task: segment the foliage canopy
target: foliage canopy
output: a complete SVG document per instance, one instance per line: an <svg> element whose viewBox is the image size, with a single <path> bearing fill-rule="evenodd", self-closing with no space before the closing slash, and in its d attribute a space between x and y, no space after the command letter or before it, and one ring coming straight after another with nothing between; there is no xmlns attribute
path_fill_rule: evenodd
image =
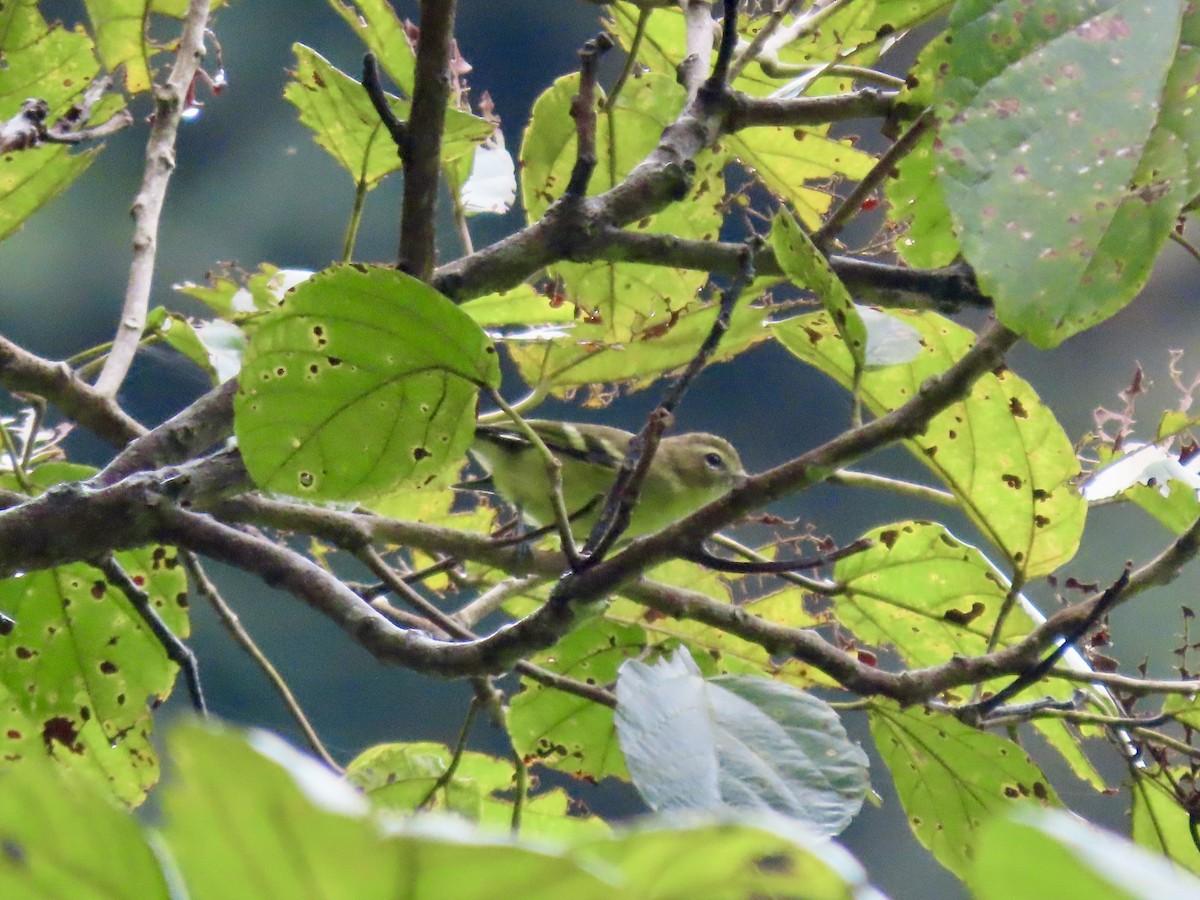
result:
<svg viewBox="0 0 1200 900"><path fill-rule="evenodd" d="M392 896L651 897L878 897L862 865L833 840L874 796L869 758L842 723L863 720L917 840L977 897L1200 894L1193 700L1200 683L1111 673L1102 654L1108 612L1176 576L1200 547L1193 413L1172 412L1139 444L1127 414L1109 434L1073 435L1004 358L1021 340L1048 351L1132 303L1168 241L1188 246L1183 227L1200 194L1200 12L1184 0L597 1L604 31L581 48L579 71L545 86L512 154L489 96L468 82L470 49L454 41L454 0L421 0L419 22L404 21L386 0L328 3L370 52L362 73L341 72L315 48L298 44L284 99L348 179L344 256L315 274L275 264L180 285L180 310L150 306L157 237L181 120L198 115L198 95L219 93L220 4L197 0L85 0L86 25L50 22L35 0L0 5L0 240L84 175L110 133L135 126L147 135L125 303L111 344L59 364L0 336L0 386L6 391L0 490L0 890L6 896ZM521 418L551 397L602 408L616 393L653 390L664 398L631 448L609 506L637 503L640 473L697 372L710 363L742 364L766 341L845 388L848 409L810 411L845 423L834 439L786 448L791 457L654 536L562 549L570 521L548 534L510 534L503 505L461 484L477 419ZM186 645L191 599L213 602L240 643L252 646L205 571L210 560L234 566L321 612L382 663L472 682L460 746L400 741L363 749L342 769L308 730L319 763L270 734L199 722L174 728L166 747L177 777L160 789L153 711L181 678L203 712L201 669ZM1059 608L1039 610L1026 593L1076 557L1092 503L1137 503L1171 533L1154 560L1068 587ZM922 513L876 525L844 547L762 510L817 485L908 496ZM119 392L136 354L164 343L203 372L213 389L166 422L147 428L121 407ZM1122 761L1134 817L1128 841L1077 820L1024 745L1035 735L1089 786L1109 789L1096 754ZM537 770L632 781L655 816L619 827L580 810L567 789L536 789ZM363 207L383 181L404 178L395 264L365 264L354 253ZM923 464L929 483L890 480L855 466L896 445ZM473 217L506 211L519 196L525 224L489 246L472 246ZM489 714L512 742L510 759L464 749L476 713ZM71 428L86 429L114 448L99 470L72 462ZM162 827L142 826L128 811L161 790ZM931 503L953 511L970 535L922 518ZM903 73L890 50L905 35L921 49ZM600 77L603 55L620 55L619 75ZM149 103L154 115L137 125L127 106ZM716 534L742 526L756 548Z"/></svg>

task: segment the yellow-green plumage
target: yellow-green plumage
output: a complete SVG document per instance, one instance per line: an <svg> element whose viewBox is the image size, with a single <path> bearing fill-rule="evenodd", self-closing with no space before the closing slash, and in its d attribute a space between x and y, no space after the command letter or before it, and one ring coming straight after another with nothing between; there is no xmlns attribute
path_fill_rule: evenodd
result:
<svg viewBox="0 0 1200 900"><path fill-rule="evenodd" d="M690 433L663 438L659 445L644 482L625 537L633 537L658 531L728 491L744 473L737 451L724 439L707 433ZM567 511L573 515L598 499L588 511L570 521L576 535L586 535L595 521L634 434L608 426L529 420L528 424L562 463L563 490ZM548 477L542 457L518 429L509 424L479 426L470 451L491 474L496 490L536 526L554 523Z"/></svg>

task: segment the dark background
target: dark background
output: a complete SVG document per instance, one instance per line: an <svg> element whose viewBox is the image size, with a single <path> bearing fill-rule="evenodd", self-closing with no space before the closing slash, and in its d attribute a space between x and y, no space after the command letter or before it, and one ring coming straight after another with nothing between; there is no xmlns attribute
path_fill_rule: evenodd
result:
<svg viewBox="0 0 1200 900"><path fill-rule="evenodd" d="M337 15L321 0L257 0L217 12L214 22L231 84L181 131L177 168L164 213L153 303L197 315L203 311L170 288L182 280L202 281L207 270L223 261L319 269L338 258L354 191L350 177L316 146L282 95L293 42L305 43L357 78L363 48ZM40 354L61 358L111 339L127 275L131 229L127 211L139 184L146 127L141 124L110 139L107 151L73 188L0 246L0 330ZM335 755L345 762L373 742L427 739L453 743L470 695L465 686L383 668L332 626L294 600L230 571L216 569L227 597L283 673ZM1143 438L1152 435L1158 412L1179 402L1166 376L1167 348L1184 348L1187 377L1197 368L1191 351L1198 323L1195 261L1170 244L1144 296L1110 322L1048 354L1023 348L1010 357L1013 368L1033 383L1074 439L1090 430L1095 406L1113 407L1139 361L1158 385L1138 406ZM764 346L704 373L678 417L681 430L713 430L735 441L752 472L777 463L840 431L849 419L845 393L774 346ZM460 4L458 37L476 96L486 88L495 99L509 147L515 154L533 100L553 79L575 68L577 47L599 29L598 7L582 0L503 0ZM962 889L913 841L883 767L876 762L872 777L883 808L868 806L842 838L882 889L898 897L959 897ZM194 642L213 709L229 719L278 729L300 744L295 728L256 668L230 644L206 607L196 605ZM845 542L875 524L935 515L966 540L978 540L964 521L886 494L817 489L778 507ZM1128 669L1149 655L1151 674L1168 675L1180 625L1179 604L1194 602L1195 571L1189 568L1173 586L1146 596L1114 615L1115 653ZM1084 548L1064 572L1086 581L1112 581L1127 559L1144 561L1169 539L1163 530L1136 510L1106 509L1093 512ZM140 421L153 425L207 388L202 374L166 351L141 358L120 399ZM386 262L394 256L400 178L392 177L370 196L357 247L359 260ZM1119 830L1124 826L1128 794L1102 799L1040 752L1066 804ZM603 413L550 407L545 412L633 426L655 400L650 393L622 398ZM630 788L607 784L598 788L572 786L605 815L635 815L642 807ZM477 217L471 226L477 248L521 225L520 210L502 217ZM896 450L866 463L871 469L928 481L921 466ZM476 728L475 747L503 753L504 740L485 726ZM72 449L93 462L102 462L106 449L81 437ZM51 13L73 23L79 17L77 2L44 4ZM444 259L460 253L443 208ZM1049 609L1054 595L1044 583L1034 583L1028 593ZM1096 747L1115 780L1122 774L1112 751ZM415 2L396 2L400 15L416 19ZM850 716L849 724L869 746L861 717ZM139 123L149 110L145 97L134 101Z"/></svg>

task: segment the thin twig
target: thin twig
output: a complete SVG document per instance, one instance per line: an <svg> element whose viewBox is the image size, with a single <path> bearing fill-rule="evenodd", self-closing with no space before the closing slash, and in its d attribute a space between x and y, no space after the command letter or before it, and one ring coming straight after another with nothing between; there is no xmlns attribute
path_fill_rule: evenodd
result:
<svg viewBox="0 0 1200 900"><path fill-rule="evenodd" d="M395 114L383 88L377 59L374 53L368 52L363 58L363 85L377 115L392 139L402 160L406 159L408 142L408 128Z"/></svg>
<svg viewBox="0 0 1200 900"><path fill-rule="evenodd" d="M1101 684L1124 693L1137 695L1167 693L1186 696L1200 694L1200 680L1149 679L1102 672L1091 671L1085 672L1055 666L1048 674L1064 680L1088 684Z"/></svg>
<svg viewBox="0 0 1200 900"><path fill-rule="evenodd" d="M832 596L844 590L839 585L831 581L823 581L801 575L792 571L774 573L777 577L820 596ZM734 553L754 562L769 562L769 558L759 552L754 550L723 534L717 533L710 538L711 541ZM746 605L751 605L756 601L748 601Z"/></svg>
<svg viewBox="0 0 1200 900"><path fill-rule="evenodd" d="M750 42L738 51L731 65L728 76L731 82L738 77L748 63L756 59L766 43L778 29L786 15L795 7L799 5L799 0L781 0L769 16L767 21Z"/></svg>
<svg viewBox="0 0 1200 900"><path fill-rule="evenodd" d="M1027 671L1020 674L1002 689L984 700L968 705L973 712L984 718L991 712L1024 689L1041 680L1069 650L1074 648L1083 635L1117 604L1129 581L1131 570L1127 565L1115 582L1092 604L1088 614L1070 631L1062 635L1060 642L1049 655Z"/></svg>
<svg viewBox="0 0 1200 900"><path fill-rule="evenodd" d="M636 67L637 59L651 13L651 9L643 8L639 12L634 34L622 71L603 102L603 108L607 111L612 110L625 85Z"/></svg>
<svg viewBox="0 0 1200 900"><path fill-rule="evenodd" d="M1200 250L1193 244L1182 234L1172 229L1169 233L1170 239L1180 246L1196 260L1200 262Z"/></svg>
<svg viewBox="0 0 1200 900"><path fill-rule="evenodd" d="M155 88L155 113L146 148L142 184L131 208L134 221L133 252L123 306L112 349L95 384L97 390L108 396L115 396L131 366L139 346L145 326L155 268L159 223L169 181L175 166L175 146L188 95L205 53L204 42L211 0L190 0L184 19L174 63L166 84Z"/></svg>
<svg viewBox="0 0 1200 900"><path fill-rule="evenodd" d="M196 657L183 641L170 630L154 608L151 598L110 554L96 563L109 583L117 587L128 600L164 650L169 660L178 665L187 685L194 709L200 716L207 716L207 711Z"/></svg>
<svg viewBox="0 0 1200 900"><path fill-rule="evenodd" d="M287 683L244 627L236 613L226 602L215 585L207 575L199 558L190 551L183 551L182 556L185 567L199 594L205 598L213 608L222 624L238 646L243 649L266 676L281 698L285 707L295 720L313 751L333 770L340 773L344 771L327 750Z"/></svg>
<svg viewBox="0 0 1200 900"><path fill-rule="evenodd" d="M579 52L580 66L580 88L570 104L570 115L575 120L577 143L576 158L568 184L563 193L564 199L584 197L597 162L596 149L596 76L600 57L614 45L612 39L605 31L586 42Z"/></svg>
<svg viewBox="0 0 1200 900"><path fill-rule="evenodd" d="M920 139L932 126L934 118L931 110L927 109L917 119L879 158L868 173L850 193L834 210L818 230L812 234L813 243L824 253L853 217L858 214L864 202L885 180L893 175L895 165L912 151Z"/></svg>
<svg viewBox="0 0 1200 900"><path fill-rule="evenodd" d="M869 539L861 538L844 546L816 556L804 559L747 561L729 560L715 555L700 547L684 555L686 559L717 571L744 574L783 574L821 567L869 549L875 544Z"/></svg>
<svg viewBox="0 0 1200 900"><path fill-rule="evenodd" d="M466 744L472 725L480 707L480 702L474 697L470 703L450 760L445 770L435 781L425 796L417 805L416 809L425 809L429 807L438 791L447 787L451 782L457 770L466 748Z"/></svg>
<svg viewBox="0 0 1200 900"><path fill-rule="evenodd" d="M451 618L466 628L472 628L483 619L500 609L502 605L510 599L529 591L548 580L545 576L531 575L520 578L512 578L498 583L452 614Z"/></svg>
<svg viewBox="0 0 1200 900"><path fill-rule="evenodd" d="M876 474L848 469L842 469L832 474L826 483L851 487L878 489L902 496L947 506L957 506L959 502L953 493L924 485Z"/></svg>
<svg viewBox="0 0 1200 900"><path fill-rule="evenodd" d="M403 597L408 604L417 610L446 635L459 640L478 640L478 636L462 624L458 617L446 613L416 593L391 569L374 548L368 546L359 551L359 557L392 591ZM540 684L582 697L610 708L615 707L615 697L603 689L545 669L525 660L519 660L512 666L516 672Z"/></svg>
<svg viewBox="0 0 1200 900"><path fill-rule="evenodd" d="M740 0L724 0L721 38L711 74L705 89L717 91L726 89L730 74L730 68L737 42L738 11Z"/></svg>

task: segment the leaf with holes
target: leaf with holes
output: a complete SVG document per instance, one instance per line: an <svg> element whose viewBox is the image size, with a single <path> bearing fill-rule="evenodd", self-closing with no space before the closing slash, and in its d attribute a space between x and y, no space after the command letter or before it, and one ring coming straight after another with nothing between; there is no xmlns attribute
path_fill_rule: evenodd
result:
<svg viewBox="0 0 1200 900"><path fill-rule="evenodd" d="M411 96L414 85L415 63L415 53L405 32L404 26L391 3L386 0L355 0L348 2L341 0L328 0L330 6L350 27L370 51L375 54L381 67L405 94Z"/></svg>
<svg viewBox="0 0 1200 900"><path fill-rule="evenodd" d="M915 706L903 711L891 703L877 702L869 712L870 728L880 755L891 772L894 786L917 839L950 871L963 878L969 867L982 825L989 817L1012 808L1015 803L1026 802L1050 806L1061 805L1052 787L1024 750L1010 740L966 726L950 716Z"/></svg>
<svg viewBox="0 0 1200 900"><path fill-rule="evenodd" d="M852 356L856 370L861 370L864 365L867 341L866 327L848 291L814 243L787 210L781 210L772 221L770 239L781 267L793 284L816 295L837 327L839 334Z"/></svg>
<svg viewBox="0 0 1200 900"><path fill-rule="evenodd" d="M404 484L417 485L431 483L444 468L462 458L473 436L478 387L498 385L500 376L495 350L485 333L450 301L423 283L393 269L338 265L314 276L287 293L276 311L258 325L246 350L235 403L235 433L248 470L260 487L312 499L369 498Z"/></svg>
<svg viewBox="0 0 1200 900"><path fill-rule="evenodd" d="M14 117L31 94L49 105L48 122L53 122L69 110L99 71L90 37L81 29L68 29L59 24L48 25L34 0L13 0L0 6L0 57L5 61L0 70L0 122ZM64 191L95 160L99 147L73 153L63 145L46 145L5 154L0 160L0 240L14 233L31 214ZM118 94L109 93L93 107L89 126L106 121L125 105Z"/></svg>
<svg viewBox="0 0 1200 900"><path fill-rule="evenodd" d="M1049 573L1070 559L1078 548L1086 514L1086 504L1070 482L1080 470L1071 442L1053 415L1027 383L1005 367L978 378L966 398L933 417L925 433L904 444L945 483L980 530L1005 554L1014 570L1028 578ZM892 310L886 313L910 325L920 334L921 352L911 363L864 371L858 389L864 405L876 415L885 414L915 397L925 380L946 370L967 351L975 337L972 332L935 313ZM792 318L773 327L774 334L788 350L850 389L854 382L854 364L827 313Z"/></svg>
<svg viewBox="0 0 1200 900"><path fill-rule="evenodd" d="M0 751L11 764L30 752L30 728L44 752L73 769L87 771L103 780L114 794L129 803L138 803L158 778L157 759L149 740L151 720L148 704L156 705L170 694L178 670L121 591L93 567L79 563L25 573L0 581L0 607L16 624L0 637L0 683L6 699L0 701ZM114 554L118 563L147 594L163 621L178 637L188 635L186 580L174 549L154 547ZM52 462L35 470L31 477L39 489L93 474L87 467ZM5 476L0 487L18 489L11 476Z"/></svg>
<svg viewBox="0 0 1200 900"><path fill-rule="evenodd" d="M872 542L871 548L838 561L833 578L846 589L835 598L834 614L861 642L895 647L909 667L936 665L955 655L970 657L984 654L997 618L1008 592L1008 585L978 550L955 539L942 525L925 522L901 522L873 529L864 536ZM1033 628L1033 621L1017 606L1006 620L1000 643L1004 647L1027 634Z"/></svg>
<svg viewBox="0 0 1200 900"><path fill-rule="evenodd" d="M355 180L372 190L387 175L402 166L392 137L382 123L362 84L335 67L313 50L301 44L292 47L298 61L283 95L298 109L300 121L312 131L314 141L331 155ZM447 164L462 159L472 160L476 145L494 131L492 124L460 110L451 108L446 111L445 130L441 147L441 160ZM401 121L409 117L409 103L389 96L389 104Z"/></svg>
<svg viewBox="0 0 1200 900"><path fill-rule="evenodd" d="M522 677L522 690L512 698L509 728L514 747L526 758L579 777L598 779L610 776L625 779L629 777L614 731L612 710L591 700L541 685ZM620 664L646 650L646 635L637 627L606 622L597 618L570 633L550 650L536 656L531 661L544 668L589 684L603 686L615 681Z"/></svg>
<svg viewBox="0 0 1200 900"><path fill-rule="evenodd" d="M151 37L150 20L154 14L183 19L189 9L189 0L84 0L96 39L96 49L106 68L111 71L124 67L126 88L131 93L139 93L151 88L150 59L160 50ZM223 5L223 0L215 0L210 6L217 7Z"/></svg>

